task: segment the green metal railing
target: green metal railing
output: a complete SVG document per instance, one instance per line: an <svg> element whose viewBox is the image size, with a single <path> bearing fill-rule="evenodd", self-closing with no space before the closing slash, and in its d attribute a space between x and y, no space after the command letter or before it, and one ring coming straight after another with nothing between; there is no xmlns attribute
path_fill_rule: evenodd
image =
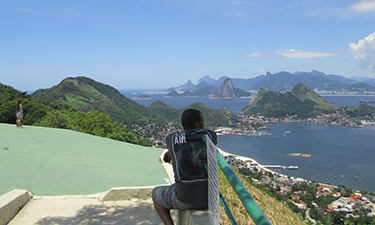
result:
<svg viewBox="0 0 375 225"><path fill-rule="evenodd" d="M220 201L223 206L224 209L232 225L237 225L237 223L234 217L229 208L229 207L226 202L224 197L222 195L220 191Z"/></svg>
<svg viewBox="0 0 375 225"><path fill-rule="evenodd" d="M218 160L218 164L221 169L234 190L242 202L247 211L253 220L257 225L269 225L271 224L268 219L264 214L250 194L247 190L234 172L220 153L221 152L217 151ZM224 208L228 216L232 223L233 224L237 224L236 221L232 222L232 213L225 202L225 206L222 201L222 203ZM220 200L226 202L220 193ZM231 213L228 215L227 209Z"/></svg>
<svg viewBox="0 0 375 225"><path fill-rule="evenodd" d="M249 214L253 220L257 225L271 225L268 219L264 214L250 194L239 179L238 177L217 149L216 150L217 154L218 164L221 169L234 190ZM220 191L220 200L227 215L232 224L233 225L238 225L234 218ZM207 138L205 134L202 139L207 143Z"/></svg>

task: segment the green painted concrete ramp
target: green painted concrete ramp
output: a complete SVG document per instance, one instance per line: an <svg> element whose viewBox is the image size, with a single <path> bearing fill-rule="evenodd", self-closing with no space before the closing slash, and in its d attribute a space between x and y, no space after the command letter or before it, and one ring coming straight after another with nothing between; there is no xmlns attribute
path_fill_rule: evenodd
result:
<svg viewBox="0 0 375 225"><path fill-rule="evenodd" d="M32 194L41 196L48 195L61 195L92 194L107 191L113 187L125 187L146 186L166 184L167 175L159 159L163 149L140 146L85 134L69 130L27 126L23 129L19 129L15 125L7 124L0 124L0 195L15 189L28 189Z"/></svg>

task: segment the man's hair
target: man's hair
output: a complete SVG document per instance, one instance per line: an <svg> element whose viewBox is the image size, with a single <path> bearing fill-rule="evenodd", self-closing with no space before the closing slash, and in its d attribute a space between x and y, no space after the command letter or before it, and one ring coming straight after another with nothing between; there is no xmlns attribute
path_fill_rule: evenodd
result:
<svg viewBox="0 0 375 225"><path fill-rule="evenodd" d="M201 120L201 114L202 114L199 110L193 109L187 109L182 113L181 120L182 125L185 130L188 129L195 129L195 122L200 122Z"/></svg>

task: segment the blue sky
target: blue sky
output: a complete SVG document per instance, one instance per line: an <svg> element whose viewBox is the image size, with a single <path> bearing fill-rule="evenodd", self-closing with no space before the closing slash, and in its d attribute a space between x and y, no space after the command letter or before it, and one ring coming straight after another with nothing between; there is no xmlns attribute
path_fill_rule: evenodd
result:
<svg viewBox="0 0 375 225"><path fill-rule="evenodd" d="M375 0L201 0L139 0L113 1L45 0L0 0L0 82L22 91L53 87L66 77L86 76L119 89L136 88L167 88L181 85L190 79L196 84L199 78L208 75L212 78L217 79L222 76L237 78L252 78L267 72L276 73L282 71L292 72L317 70L329 74L375 78Z"/></svg>

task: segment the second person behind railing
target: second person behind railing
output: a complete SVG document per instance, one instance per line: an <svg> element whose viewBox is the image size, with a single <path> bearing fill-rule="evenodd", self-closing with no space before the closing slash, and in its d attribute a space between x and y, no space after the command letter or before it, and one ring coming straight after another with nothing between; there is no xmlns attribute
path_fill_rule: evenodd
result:
<svg viewBox="0 0 375 225"><path fill-rule="evenodd" d="M200 111L193 109L186 109L181 116L181 121L184 131L172 133L166 137L168 152L164 153L164 162L172 162L175 180L174 184L167 186L158 186L153 191L153 195L154 207L165 225L174 224L170 214L170 209L186 210L189 209L208 209L208 176L204 164L207 163L207 150L206 145L202 138L203 135L208 135L215 145L217 144L217 136L215 132L204 128L204 118Z"/></svg>

